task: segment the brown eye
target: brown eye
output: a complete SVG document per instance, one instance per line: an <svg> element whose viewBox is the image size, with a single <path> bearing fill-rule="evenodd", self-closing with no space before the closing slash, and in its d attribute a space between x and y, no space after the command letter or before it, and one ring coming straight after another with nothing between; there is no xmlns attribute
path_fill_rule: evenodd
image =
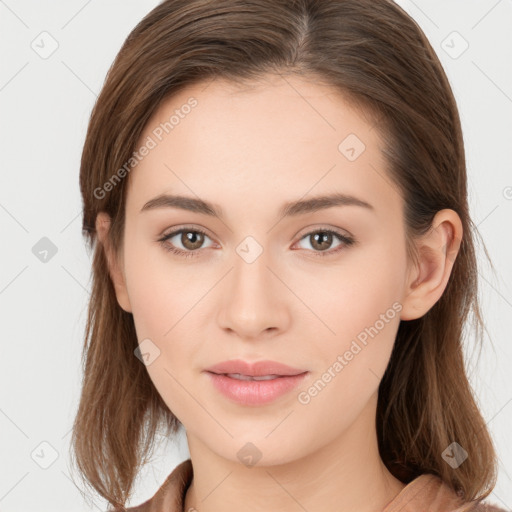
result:
<svg viewBox="0 0 512 512"><path fill-rule="evenodd" d="M312 247L321 251L328 249L331 245L333 241L333 234L329 232L320 231L313 234L314 235L309 235L312 241L311 244Z"/></svg>
<svg viewBox="0 0 512 512"><path fill-rule="evenodd" d="M204 234L196 231L182 231L180 240L183 246L184 247L189 250L195 250L199 249L204 242Z"/></svg>
<svg viewBox="0 0 512 512"><path fill-rule="evenodd" d="M189 257L193 257L200 254L206 238L210 239L210 237L204 232L202 230L189 228L181 228L183 229L176 230L166 235L158 240L162 245L165 250L169 251L181 256Z"/></svg>
<svg viewBox="0 0 512 512"><path fill-rule="evenodd" d="M325 256L334 254L341 250L354 244L355 240L351 237L344 235L334 230L325 228L327 229L320 229L311 232L302 237L300 241L307 240L312 249L310 250L318 256ZM331 250L329 250L333 244L335 239L338 239L338 244Z"/></svg>

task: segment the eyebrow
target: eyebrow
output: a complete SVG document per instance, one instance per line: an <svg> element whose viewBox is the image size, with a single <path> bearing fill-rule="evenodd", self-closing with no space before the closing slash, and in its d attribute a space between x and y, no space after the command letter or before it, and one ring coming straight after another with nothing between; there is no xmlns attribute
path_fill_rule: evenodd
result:
<svg viewBox="0 0 512 512"><path fill-rule="evenodd" d="M289 202L284 204L279 211L279 217L294 216L316 212L321 210L338 206L359 206L370 210L374 210L373 206L365 201L350 195L339 193L334 194L318 196L305 200L300 200ZM161 194L145 203L140 212L163 208L174 208L181 209L222 219L224 215L222 208L218 205L201 199L185 196L165 194Z"/></svg>

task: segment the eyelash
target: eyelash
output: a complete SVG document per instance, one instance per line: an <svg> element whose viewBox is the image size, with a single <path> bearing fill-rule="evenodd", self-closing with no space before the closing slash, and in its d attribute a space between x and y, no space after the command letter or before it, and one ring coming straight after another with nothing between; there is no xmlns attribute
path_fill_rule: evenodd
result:
<svg viewBox="0 0 512 512"><path fill-rule="evenodd" d="M174 254L188 258L197 256L200 250L190 251L184 251L173 246L168 245L166 242L178 234L185 232L200 233L208 237L208 234L203 230L196 228L182 228L172 232L157 240L165 250ZM355 239L351 237L342 234L337 231L327 228L323 229L321 228L305 234L299 239L301 240L317 233L331 234L337 236L342 243L337 249L329 251L313 251L318 257L327 257L337 253L345 247L349 247L355 243Z"/></svg>

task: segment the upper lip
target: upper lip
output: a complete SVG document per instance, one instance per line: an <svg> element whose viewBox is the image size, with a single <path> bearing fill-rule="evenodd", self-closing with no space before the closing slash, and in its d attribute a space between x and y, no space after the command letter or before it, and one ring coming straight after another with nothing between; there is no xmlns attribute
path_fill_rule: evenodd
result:
<svg viewBox="0 0 512 512"><path fill-rule="evenodd" d="M267 360L250 363L239 359L225 361L206 368L206 371L218 374L222 374L235 373L247 376L255 376L278 375L285 376L298 375L306 372L308 370L301 370L275 361Z"/></svg>

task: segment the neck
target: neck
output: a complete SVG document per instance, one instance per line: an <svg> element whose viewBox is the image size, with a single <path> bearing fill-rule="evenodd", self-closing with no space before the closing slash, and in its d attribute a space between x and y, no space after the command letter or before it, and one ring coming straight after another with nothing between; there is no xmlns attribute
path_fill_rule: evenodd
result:
<svg viewBox="0 0 512 512"><path fill-rule="evenodd" d="M301 457L265 465L263 457L256 465L249 467L236 460L226 459L210 449L195 436L187 432L187 437L194 475L185 497L184 511L195 510L202 512L238 512L242 510L249 512L259 512L268 511L270 503L273 509L285 512L295 512L299 510L327 510L369 512L381 511L406 486L389 472L380 458L375 427L376 395L352 425L338 437L323 445L321 440Z"/></svg>

